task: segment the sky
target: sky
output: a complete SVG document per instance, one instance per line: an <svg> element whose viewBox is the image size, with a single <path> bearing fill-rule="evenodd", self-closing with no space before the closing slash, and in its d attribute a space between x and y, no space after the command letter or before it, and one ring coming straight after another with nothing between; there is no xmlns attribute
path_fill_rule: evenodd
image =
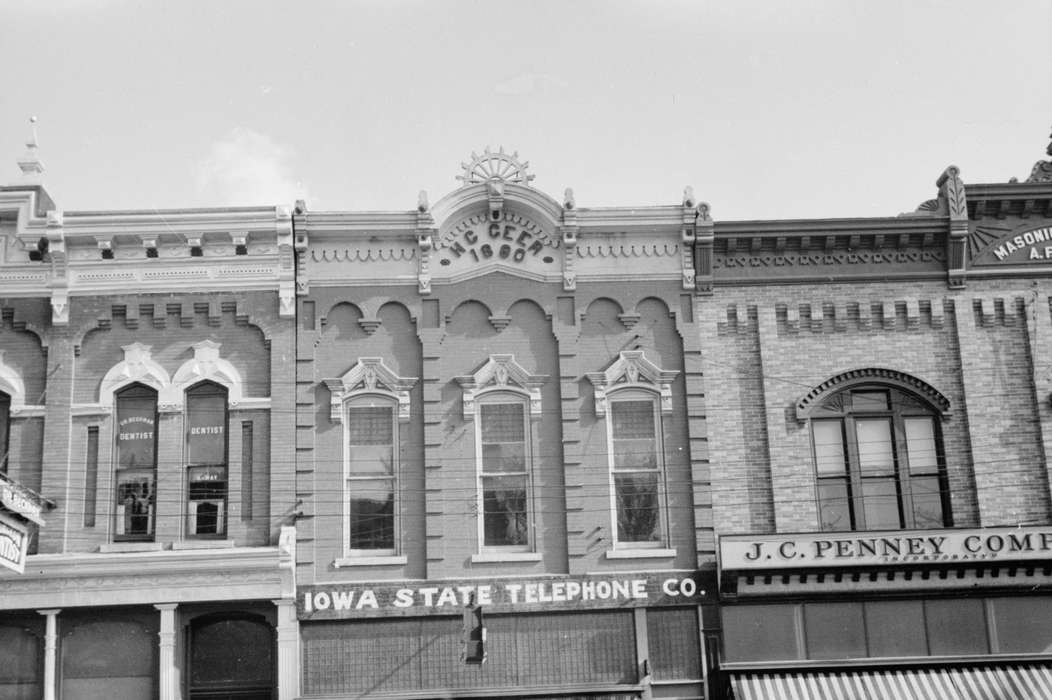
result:
<svg viewBox="0 0 1052 700"><path fill-rule="evenodd" d="M953 163L966 183L1025 180L1036 160L1044 159L1052 125L1052 0L1014 0L1008 3L968 0L805 0L783 1L589 0L530 1L378 0L317 1L0 0L0 184L14 184L34 114L48 193L65 211L289 204L303 198L311 210L410 210L423 189L434 202L458 187L462 164L487 147L516 152L536 178L531 185L558 199L571 186L579 207L677 205L687 184L719 220L886 216L907 212L936 194L935 180Z"/></svg>

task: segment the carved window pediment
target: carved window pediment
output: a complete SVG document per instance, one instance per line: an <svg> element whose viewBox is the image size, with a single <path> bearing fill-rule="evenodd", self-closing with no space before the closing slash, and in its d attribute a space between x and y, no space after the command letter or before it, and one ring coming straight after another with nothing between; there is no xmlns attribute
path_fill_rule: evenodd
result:
<svg viewBox="0 0 1052 700"><path fill-rule="evenodd" d="M103 379L100 387L99 398L101 404L112 405L114 392L128 384L139 383L156 390L160 396L171 384L167 371L152 358L150 346L137 342L123 347L124 359L109 370Z"/></svg>
<svg viewBox="0 0 1052 700"><path fill-rule="evenodd" d="M473 420L475 415L475 406L477 398L489 392L506 391L521 394L529 398L531 419L539 419L541 415L541 387L549 377L545 375L537 375L531 374L514 360L514 356L510 354L496 354L490 356L487 362L472 375L457 377L456 381L460 384L463 390L463 415L465 420Z"/></svg>
<svg viewBox="0 0 1052 700"><path fill-rule="evenodd" d="M671 385L679 372L671 370L664 370L646 358L642 350L622 351L618 358L605 371L586 374L594 387L595 405L596 415L601 417L607 414L607 397L612 392L624 389L641 389L658 393L661 398L661 413L666 414L672 413L672 392Z"/></svg>
<svg viewBox="0 0 1052 700"><path fill-rule="evenodd" d="M221 344L209 340L205 340L193 345L194 357L183 364L176 372L172 380L171 400L180 401L185 390L201 381L212 381L227 388L230 406L237 406L243 396L243 381L237 369L227 360L220 357L219 351Z"/></svg>
<svg viewBox="0 0 1052 700"><path fill-rule="evenodd" d="M417 378L399 376L378 357L361 357L352 368L340 378L322 380L330 390L331 398L330 419L335 423L342 423L343 405L348 399L365 394L376 394L390 397L398 401L398 415L400 421L408 421L410 416L410 391L417 381Z"/></svg>

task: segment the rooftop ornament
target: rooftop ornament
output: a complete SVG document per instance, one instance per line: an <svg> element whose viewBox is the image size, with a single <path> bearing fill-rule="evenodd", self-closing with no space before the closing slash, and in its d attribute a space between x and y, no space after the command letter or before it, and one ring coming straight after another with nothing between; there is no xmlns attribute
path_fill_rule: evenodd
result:
<svg viewBox="0 0 1052 700"><path fill-rule="evenodd" d="M29 119L31 126L31 134L29 139L26 143L26 151L18 162L18 164L22 172L22 183L27 184L37 185L42 183L42 177L44 170L44 166L39 157L37 139L37 134L35 124L38 118L33 116Z"/></svg>
<svg viewBox="0 0 1052 700"><path fill-rule="evenodd" d="M1026 182L1030 183L1037 182L1052 182L1052 161L1039 161L1034 165L1030 175ZM1052 142L1051 140L1046 150L1046 154L1052 157ZM1052 139L1052 133L1050 133L1050 139Z"/></svg>
<svg viewBox="0 0 1052 700"><path fill-rule="evenodd" d="M501 146L495 153L487 146L482 155L472 152L471 162L460 164L465 174L456 176L462 182L462 186L484 183L514 183L528 186L535 176L526 172L529 165L528 161L520 161L517 151L508 155Z"/></svg>

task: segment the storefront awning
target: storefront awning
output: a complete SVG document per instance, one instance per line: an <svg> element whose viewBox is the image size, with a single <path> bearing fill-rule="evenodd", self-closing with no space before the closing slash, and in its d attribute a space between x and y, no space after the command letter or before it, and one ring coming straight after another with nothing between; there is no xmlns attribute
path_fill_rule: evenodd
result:
<svg viewBox="0 0 1052 700"><path fill-rule="evenodd" d="M877 671L835 671L796 673L734 674L731 680L734 700L886 700L891 697L900 700L1032 700L1036 698L1052 698L1052 665L1023 665L956 668L888 669Z"/></svg>

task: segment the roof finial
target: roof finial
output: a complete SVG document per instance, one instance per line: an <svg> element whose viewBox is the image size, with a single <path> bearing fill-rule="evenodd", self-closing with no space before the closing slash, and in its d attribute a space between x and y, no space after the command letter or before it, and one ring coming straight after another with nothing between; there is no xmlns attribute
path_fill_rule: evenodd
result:
<svg viewBox="0 0 1052 700"><path fill-rule="evenodd" d="M31 131L30 137L26 144L26 151L18 163L22 173L21 183L26 184L42 184L42 175L44 171L44 166L39 157L38 150L36 125L37 119L36 115L30 117Z"/></svg>
<svg viewBox="0 0 1052 700"><path fill-rule="evenodd" d="M1030 176L1026 181L1027 183L1040 182L1052 182L1052 161L1038 161L1033 167ZM1052 142L1051 140L1045 152L1052 157ZM1050 139L1052 139L1052 133L1050 133Z"/></svg>

